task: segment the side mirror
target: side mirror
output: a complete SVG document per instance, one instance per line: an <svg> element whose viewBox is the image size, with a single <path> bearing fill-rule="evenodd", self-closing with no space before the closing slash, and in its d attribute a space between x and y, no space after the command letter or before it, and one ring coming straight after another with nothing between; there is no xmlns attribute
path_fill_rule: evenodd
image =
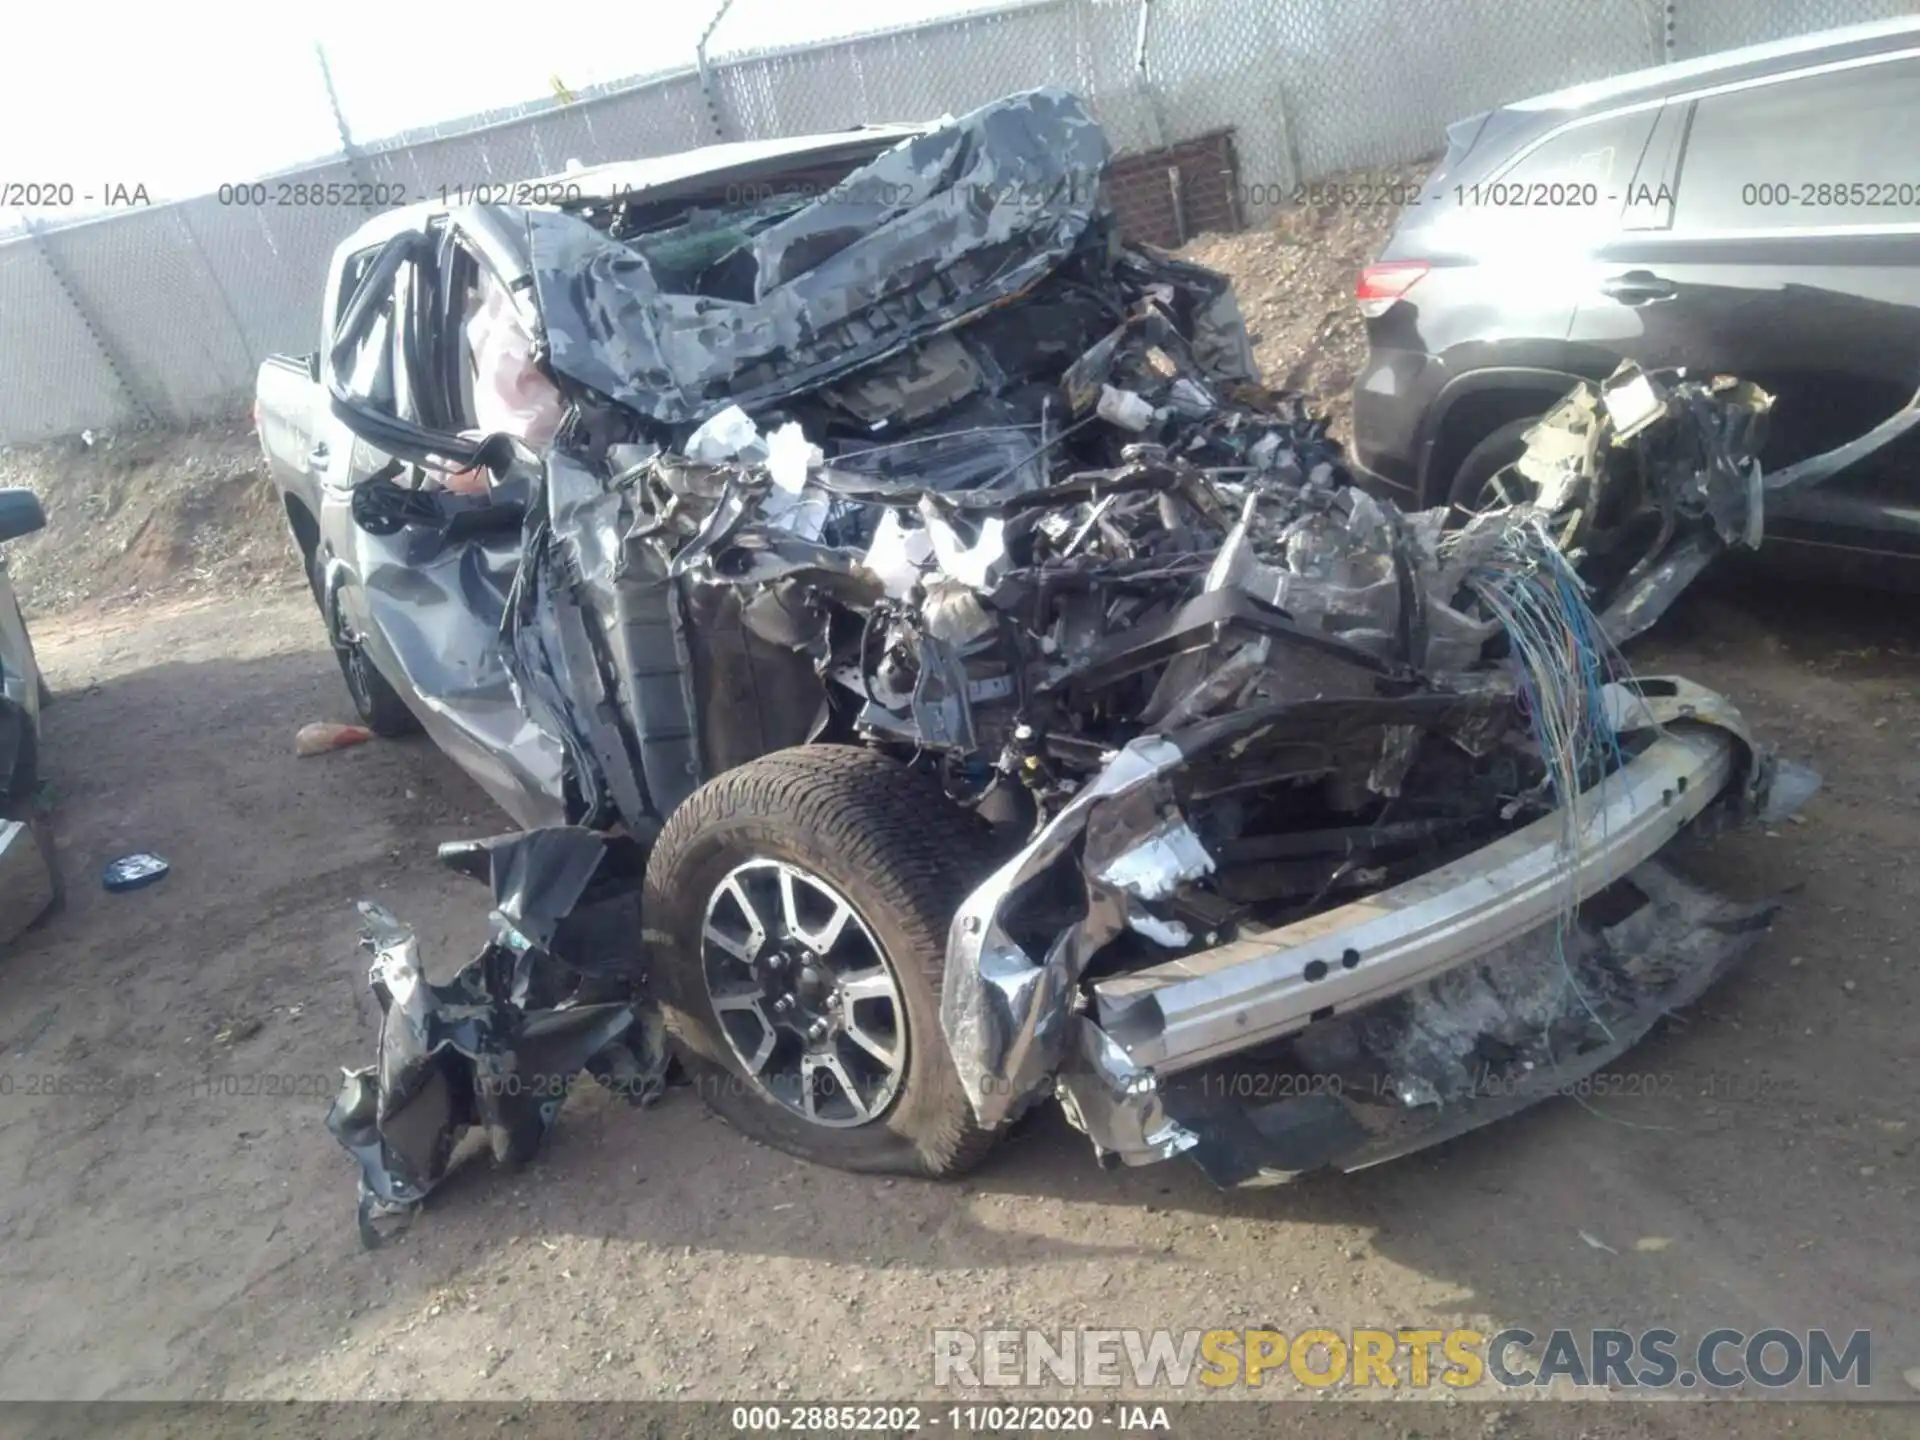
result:
<svg viewBox="0 0 1920 1440"><path fill-rule="evenodd" d="M16 539L40 530L46 525L46 517L39 498L33 491L23 488L0 488L0 542Z"/></svg>

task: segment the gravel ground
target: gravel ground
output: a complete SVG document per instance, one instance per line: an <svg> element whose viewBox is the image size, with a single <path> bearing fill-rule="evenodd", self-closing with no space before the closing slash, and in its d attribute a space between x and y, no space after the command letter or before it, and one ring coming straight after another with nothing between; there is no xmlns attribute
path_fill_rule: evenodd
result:
<svg viewBox="0 0 1920 1440"><path fill-rule="evenodd" d="M60 698L45 719L69 903L0 958L0 1397L607 1398L848 1398L928 1395L930 1330L942 1326L1249 1328L1630 1326L1872 1329L1875 1395L1912 1397L1920 1363L1912 1059L1920 1006L1910 939L1920 879L1906 861L1920 829L1920 657L1907 607L1729 576L1691 596L1634 655L1642 672L1676 669L1729 692L1767 738L1828 776L1800 823L1735 836L1708 857L1720 880L1745 894L1791 891L1789 908L1740 973L1633 1053L1621 1068L1657 1079L1651 1095L1550 1103L1428 1154L1362 1174L1226 1196L1180 1165L1104 1174L1056 1116L1039 1116L964 1184L893 1183L813 1168L748 1143L679 1092L644 1114L590 1093L571 1101L542 1160L516 1176L469 1164L397 1245L364 1255L353 1232L353 1168L320 1124L342 1064L364 1063L375 1035L351 901L372 896L414 923L437 972L472 954L484 931L483 893L432 863L437 842L506 827L483 796L426 742L393 742L296 761L291 736L307 720L347 718L347 700L265 492L237 435L161 442L136 469L166 493L123 493L108 512L200 516L181 533L206 576L160 567L129 594L115 561L136 551L137 520L71 559L22 548L39 649ZM1347 250L1282 232L1199 242L1190 250L1238 273L1266 356L1317 349L1293 383L1330 386L1357 358L1343 295L1381 217L1341 228ZM1789 1423L1788 1407L1546 1406L1502 1403L1369 1411L1369 1435L1735 1435ZM174 862L169 879L135 895L107 895L95 876L112 855L150 847ZM1827 1409L1797 1421L1810 1434L1911 1434L1910 1411ZM110 466L77 450L55 480L102 494ZM1259 1428L1327 1432L1319 1405L1260 1412ZM193 492L182 461L225 479ZM1261 1394L1306 1397L1290 1379Z"/></svg>
<svg viewBox="0 0 1920 1440"><path fill-rule="evenodd" d="M1263 372L1270 384L1315 396L1315 408L1329 419L1331 434L1344 442L1350 438L1350 391L1367 350L1364 324L1352 299L1358 270L1377 258L1397 218L1397 208L1384 205L1289 208L1268 226L1241 234L1199 236L1180 252L1184 257L1232 276ZM1325 189L1361 195L1404 193L1407 186L1418 186L1437 162L1428 159L1376 172L1357 172L1325 182Z"/></svg>

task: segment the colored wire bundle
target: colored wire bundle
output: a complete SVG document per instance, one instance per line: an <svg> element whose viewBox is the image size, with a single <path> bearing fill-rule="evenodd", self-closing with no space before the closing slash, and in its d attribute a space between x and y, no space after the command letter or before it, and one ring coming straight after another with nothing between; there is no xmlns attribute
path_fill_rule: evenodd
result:
<svg viewBox="0 0 1920 1440"><path fill-rule="evenodd" d="M1585 783L1611 773L1619 764L1620 752L1603 693L1605 685L1626 675L1625 663L1604 633L1587 598L1587 587L1547 533L1539 515L1509 515L1466 576L1466 583L1507 635L1519 683L1521 701L1547 774L1550 793L1564 820L1566 847L1576 846L1582 827L1580 803Z"/></svg>
<svg viewBox="0 0 1920 1440"><path fill-rule="evenodd" d="M1574 977L1564 946L1578 898L1574 881L1579 846L1586 824L1580 805L1588 778L1603 782L1622 762L1618 739L1602 692L1608 683L1627 678L1627 665L1603 630L1588 600L1587 587L1548 535L1540 515L1529 512L1508 512L1494 525L1459 537L1479 552L1464 580L1506 634L1518 677L1520 699L1545 769L1547 784L1562 820L1568 882L1554 937L1555 950L1573 992L1603 1032L1611 1033Z"/></svg>

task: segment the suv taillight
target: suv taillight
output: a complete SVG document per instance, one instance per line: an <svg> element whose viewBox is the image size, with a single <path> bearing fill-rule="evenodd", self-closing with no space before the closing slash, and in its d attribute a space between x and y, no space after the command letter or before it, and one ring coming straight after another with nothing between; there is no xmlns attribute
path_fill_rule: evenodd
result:
<svg viewBox="0 0 1920 1440"><path fill-rule="evenodd" d="M1411 289L1431 268L1427 262L1421 261L1374 262L1360 272L1356 286L1356 296L1361 314L1370 319L1382 315Z"/></svg>

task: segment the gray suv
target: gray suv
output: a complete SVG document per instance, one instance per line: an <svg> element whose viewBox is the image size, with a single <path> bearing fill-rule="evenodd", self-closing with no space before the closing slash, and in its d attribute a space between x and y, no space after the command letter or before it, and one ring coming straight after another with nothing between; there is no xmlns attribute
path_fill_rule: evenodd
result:
<svg viewBox="0 0 1920 1440"><path fill-rule="evenodd" d="M1498 473L1519 454L1526 429L1579 379L1600 380L1622 363L1744 376L1776 396L1763 463L1769 471L1858 440L1899 410L1920 385L1920 183L1907 142L1920 118L1920 18L1817 34L1630 74L1507 106L1450 126L1447 153L1357 287L1371 349L1354 391L1354 459L1373 484L1400 499L1478 509ZM1774 561L1842 563L1854 579L1904 584L1920 571L1920 511L1912 478L1920 435L1895 434L1826 482L1768 499L1766 552Z"/></svg>

